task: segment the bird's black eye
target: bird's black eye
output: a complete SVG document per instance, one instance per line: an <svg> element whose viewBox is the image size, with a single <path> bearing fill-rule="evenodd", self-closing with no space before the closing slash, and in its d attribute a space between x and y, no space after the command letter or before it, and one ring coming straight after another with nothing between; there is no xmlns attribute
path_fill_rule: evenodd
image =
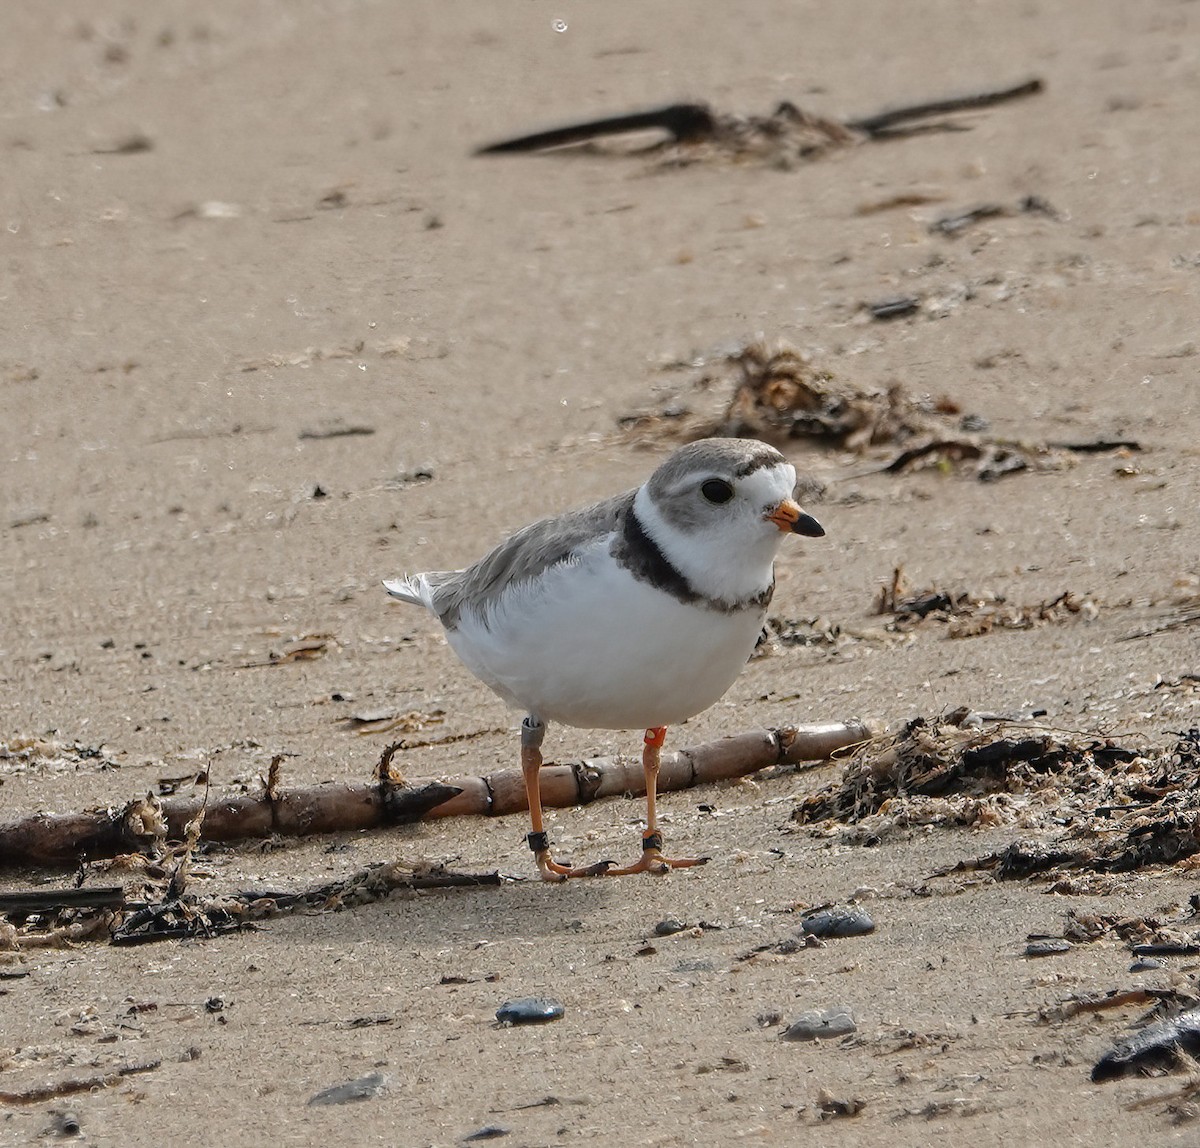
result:
<svg viewBox="0 0 1200 1148"><path fill-rule="evenodd" d="M700 487L701 494L708 502L718 505L725 504L733 498L734 492L732 485L725 480L713 478L705 481Z"/></svg>

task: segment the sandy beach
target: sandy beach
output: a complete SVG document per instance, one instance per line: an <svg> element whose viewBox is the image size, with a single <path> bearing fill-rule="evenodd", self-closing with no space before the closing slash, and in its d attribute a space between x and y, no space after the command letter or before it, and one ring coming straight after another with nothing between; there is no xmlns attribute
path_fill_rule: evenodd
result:
<svg viewBox="0 0 1200 1148"><path fill-rule="evenodd" d="M987 481L953 451L887 470L907 443L783 437L827 536L789 540L778 561L772 638L721 702L668 735L671 749L755 728L856 718L884 731L962 708L1159 757L1198 720L1200 179L1200 8L1187 2L821 4L281 2L11 4L0 19L0 443L3 447L0 820L123 804L148 793L253 793L279 754L285 786L369 779L385 745L407 739L394 764L410 779L483 774L517 765L519 718L462 669L433 619L386 599L381 578L467 564L524 523L633 487L731 394L739 349L789 347L842 394L910 396L951 442L985 440L1025 468ZM1143 999L1062 1018L1062 1001L1115 991L1196 996L1194 956L1136 973L1116 931L1037 960L1025 955L1030 934L1062 935L1070 914L1186 921L1195 871L1161 864L1060 885L953 866L1070 830L1050 784L960 826L894 816L876 835L791 814L842 775L834 762L666 794L660 808L671 847L713 860L670 876L539 884L524 842L526 816L441 818L398 829L214 845L193 858L193 893L306 889L397 858L519 878L492 887L404 892L356 908L285 915L242 933L117 948L102 941L0 951L0 1143L458 1145L473 1135L506 1144L1194 1144L1186 1073L1091 1082L1092 1065L1151 1008ZM939 120L950 127L790 154L652 153L599 145L550 154L472 155L479 145L561 124L683 101L764 117L782 101L843 123L892 107L1034 78L1040 94ZM555 846L579 861L636 857L644 803L619 797L549 814ZM909 588L965 595L976 622L902 619L878 606L898 567ZM544 749L554 762L639 752L641 732L551 729ZM870 935L795 945L804 908L854 902L874 919ZM837 1006L854 1014L851 1036L796 1043L780 1035L800 1013ZM557 998L565 1015L548 1025L497 1027L496 1008L525 995ZM0 893L72 884L72 868L2 867ZM365 1079L362 1100L309 1104L323 1089ZM95 871L88 885L138 879Z"/></svg>

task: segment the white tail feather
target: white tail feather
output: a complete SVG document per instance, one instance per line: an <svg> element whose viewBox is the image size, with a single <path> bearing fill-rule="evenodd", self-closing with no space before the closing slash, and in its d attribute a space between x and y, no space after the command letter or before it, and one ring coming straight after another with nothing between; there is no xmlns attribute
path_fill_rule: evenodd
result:
<svg viewBox="0 0 1200 1148"><path fill-rule="evenodd" d="M432 588L424 574L406 575L398 579L384 580L382 584L390 596L401 601L422 606L431 611L433 610L432 599Z"/></svg>

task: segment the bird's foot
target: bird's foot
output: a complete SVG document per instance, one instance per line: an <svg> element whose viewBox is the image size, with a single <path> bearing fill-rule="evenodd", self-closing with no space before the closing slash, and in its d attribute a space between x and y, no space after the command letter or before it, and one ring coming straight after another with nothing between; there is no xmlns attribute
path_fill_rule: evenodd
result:
<svg viewBox="0 0 1200 1148"><path fill-rule="evenodd" d="M662 835L654 831L643 836L643 854L637 862L630 866L619 868L611 868L606 871L607 876L619 876L647 872L657 875L664 875L677 868L688 868L704 865L711 859L707 857L693 858L667 858L662 855Z"/></svg>
<svg viewBox="0 0 1200 1148"><path fill-rule="evenodd" d="M562 864L551 859L548 854L535 858L542 881L560 882L573 878L605 876L609 871L614 862L610 860L603 860L592 865L584 867L575 867Z"/></svg>
<svg viewBox="0 0 1200 1148"><path fill-rule="evenodd" d="M530 833L528 838L542 881L561 882L572 878L604 876L615 863L610 860L603 860L587 867L575 867L552 860L546 833Z"/></svg>

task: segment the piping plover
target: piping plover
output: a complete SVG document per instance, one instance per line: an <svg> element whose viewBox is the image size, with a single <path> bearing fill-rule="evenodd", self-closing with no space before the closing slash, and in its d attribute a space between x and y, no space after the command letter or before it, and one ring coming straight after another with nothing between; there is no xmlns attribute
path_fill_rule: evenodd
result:
<svg viewBox="0 0 1200 1148"><path fill-rule="evenodd" d="M704 859L664 858L656 817L656 783L666 726L684 721L714 704L730 687L755 647L774 588L774 557L786 533L822 537L824 528L795 502L796 470L774 447L751 439L705 439L677 449L638 489L522 528L465 571L420 573L383 583L391 597L423 606L442 622L450 646L473 674L525 715L521 728L521 760L531 819L528 842L544 880L671 869L704 863ZM583 728L645 729L643 757L647 796L647 821L641 860L625 869L606 861L580 869L553 860L543 822L539 783L542 743L549 720Z"/></svg>

